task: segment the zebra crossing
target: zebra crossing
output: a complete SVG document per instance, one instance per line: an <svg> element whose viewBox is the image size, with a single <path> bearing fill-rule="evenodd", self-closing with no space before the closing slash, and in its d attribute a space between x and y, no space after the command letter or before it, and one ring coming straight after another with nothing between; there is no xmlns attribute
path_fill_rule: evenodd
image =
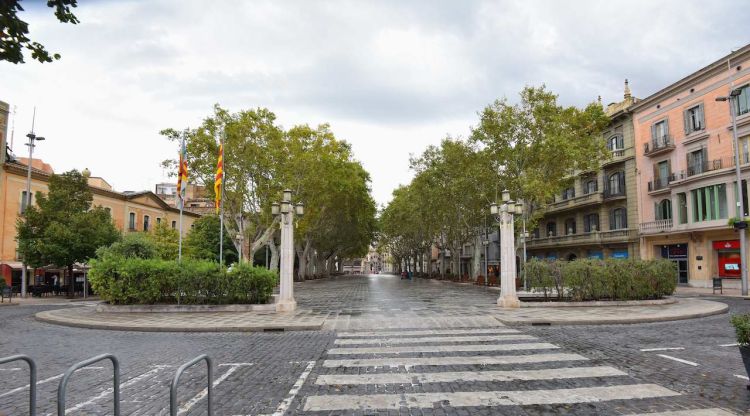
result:
<svg viewBox="0 0 750 416"><path fill-rule="evenodd" d="M301 412L341 414L396 410L420 414L421 410L440 408L449 413L458 408L472 413L472 408L485 409L490 408L501 413L511 407L522 407L534 415L534 406L549 408L583 405L594 406L597 414L701 416L726 416L735 414L718 408L690 409L688 404L674 408L682 393L656 384L640 382L614 366L598 364L581 355L563 351L560 347L514 329L502 326L493 328L475 328L395 330L340 331L324 359L313 372L309 382L312 393L301 399Z"/></svg>

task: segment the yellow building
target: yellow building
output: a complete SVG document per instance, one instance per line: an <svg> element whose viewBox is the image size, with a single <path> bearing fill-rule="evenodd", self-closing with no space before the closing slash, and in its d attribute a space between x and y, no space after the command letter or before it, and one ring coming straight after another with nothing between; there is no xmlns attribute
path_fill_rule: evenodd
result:
<svg viewBox="0 0 750 416"><path fill-rule="evenodd" d="M101 206L110 211L115 227L124 232L151 231L158 224L163 222L176 230L179 226L179 210L170 206L151 191L133 192L116 192L102 177L93 177L84 169L84 175L88 176L89 187L93 195L93 206ZM8 285L20 286L22 266L17 250L16 233L16 223L22 210L22 202L25 198L28 162L27 158L14 157L4 150L0 154L0 236L0 273ZM33 159L31 185L32 203L35 203L34 196L38 192L46 193L50 175L54 173L51 166L38 159ZM8 107L6 103L0 102L0 148L6 149ZM193 222L201 216L197 213L185 211L183 217L183 235L189 231Z"/></svg>

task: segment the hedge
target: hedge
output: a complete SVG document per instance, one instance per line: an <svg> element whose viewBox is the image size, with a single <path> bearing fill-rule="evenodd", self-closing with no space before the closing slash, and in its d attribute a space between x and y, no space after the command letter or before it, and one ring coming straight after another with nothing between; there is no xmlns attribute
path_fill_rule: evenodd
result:
<svg viewBox="0 0 750 416"><path fill-rule="evenodd" d="M605 260L585 259L570 261L555 260L555 261L533 259L526 264L526 276L533 291L540 293L546 298L568 299L574 301L605 300L635 300L656 299L671 295L676 287L676 265L670 260L660 260L610 259Z"/></svg>
<svg viewBox="0 0 750 416"><path fill-rule="evenodd" d="M105 300L112 304L149 304L166 303L189 304L255 304L268 302L278 281L276 273L263 268L258 268L244 264L237 264L228 272L215 262L194 260L184 260L180 262L157 259L129 258L117 255L105 255L100 258L91 261L89 280L94 290Z"/></svg>

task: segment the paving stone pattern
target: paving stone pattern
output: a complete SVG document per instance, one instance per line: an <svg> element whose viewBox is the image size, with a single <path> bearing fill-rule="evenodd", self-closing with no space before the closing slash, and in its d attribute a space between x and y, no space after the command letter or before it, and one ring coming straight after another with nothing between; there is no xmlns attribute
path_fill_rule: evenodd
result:
<svg viewBox="0 0 750 416"><path fill-rule="evenodd" d="M58 326L35 321L32 314L61 306L24 306L0 309L0 356L25 352L38 360L40 382L60 375L70 364L103 352L115 353L122 361L122 409L124 415L168 415L169 384L177 366L200 353L209 353L215 360L215 415L325 414L507 415L609 415L662 414L672 416L721 416L744 413L750 406L745 381L733 376L743 371L736 347L722 350L716 345L733 342L727 314L680 322L620 326L508 327L491 314L498 293L481 288L420 281L411 282L388 276L327 278L296 285L296 299L304 313L327 318L324 330L275 333L158 333L96 330ZM67 406L71 415L111 414L110 384L111 368L103 362L100 369L84 370L72 377ZM0 371L0 415L26 414L25 391L12 392L28 382L23 365L3 365ZM205 368L200 365L188 371L179 389L183 415L204 415L205 411ZM39 385L39 415L54 414L57 378ZM644 352L641 348L669 346L678 339L683 350L663 353L700 363L697 368ZM731 309L741 311L749 305L736 300ZM517 344L539 344L531 349L516 349ZM392 347L410 347L397 353ZM511 339L513 335L526 335L521 339Z"/></svg>

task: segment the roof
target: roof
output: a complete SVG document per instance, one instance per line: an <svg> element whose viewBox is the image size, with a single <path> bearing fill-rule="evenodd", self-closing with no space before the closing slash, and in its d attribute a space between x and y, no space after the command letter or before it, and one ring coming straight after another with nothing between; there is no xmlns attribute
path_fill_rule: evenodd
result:
<svg viewBox="0 0 750 416"><path fill-rule="evenodd" d="M179 213L179 209L170 206L155 194L150 191L143 191L127 193L123 193L92 186L89 185L89 189L94 194L121 200L128 201L145 196L155 201L163 210ZM7 162L3 164L3 169L7 172L22 176L26 176L28 168L27 165L14 162ZM32 164L32 178L45 182L49 182L50 173L37 169ZM199 217L202 215L184 210L184 214L195 217Z"/></svg>
<svg viewBox="0 0 750 416"><path fill-rule="evenodd" d="M635 111L663 100L675 92L684 90L689 86L696 84L719 73L727 71L728 63L740 61L750 58L750 44L749 44L725 56L679 80L643 99L633 105L630 110Z"/></svg>

